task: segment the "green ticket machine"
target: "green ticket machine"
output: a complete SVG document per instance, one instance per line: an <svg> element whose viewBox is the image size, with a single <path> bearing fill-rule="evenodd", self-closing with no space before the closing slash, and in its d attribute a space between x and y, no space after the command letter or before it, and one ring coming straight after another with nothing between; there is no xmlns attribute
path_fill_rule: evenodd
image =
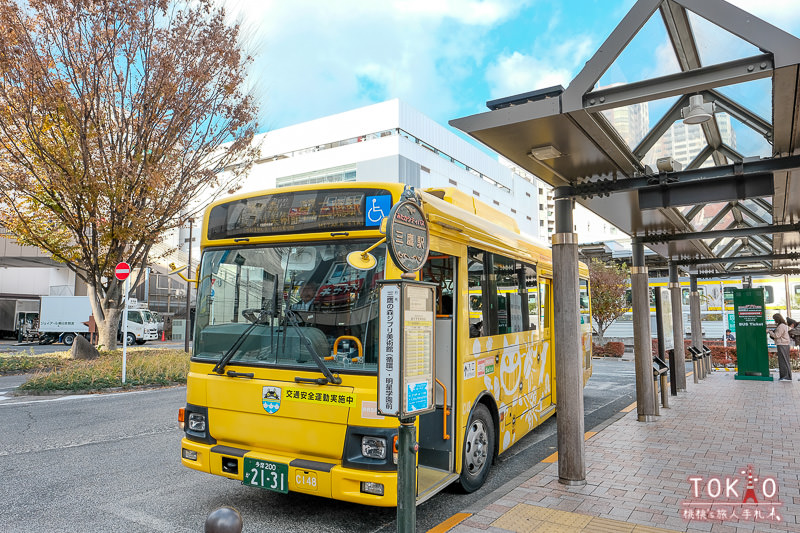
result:
<svg viewBox="0 0 800 533"><path fill-rule="evenodd" d="M749 289L733 289L736 338L736 347L738 363L738 371L734 379L747 380L773 380L769 370L765 313L765 301L763 288Z"/></svg>

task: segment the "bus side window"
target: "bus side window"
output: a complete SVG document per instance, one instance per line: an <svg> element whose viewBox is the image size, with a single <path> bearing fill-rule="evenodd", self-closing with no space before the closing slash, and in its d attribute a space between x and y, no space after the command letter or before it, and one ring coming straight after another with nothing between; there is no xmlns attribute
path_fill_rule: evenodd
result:
<svg viewBox="0 0 800 533"><path fill-rule="evenodd" d="M539 314L538 309L538 298L537 275L535 267L524 263L521 268L525 275L521 276L522 309L527 309L527 313L523 313L523 326L525 331L537 331Z"/></svg>
<svg viewBox="0 0 800 533"><path fill-rule="evenodd" d="M579 282L579 307L581 315L581 323L590 323L589 315L590 311L590 295L589 291L588 280L582 278Z"/></svg>
<svg viewBox="0 0 800 533"><path fill-rule="evenodd" d="M484 267L484 256L487 254L479 249L469 248L467 261L468 277L467 283L468 287L469 309L469 331L470 337L476 337L486 335L485 307L484 303L486 299L483 291L488 285L488 281Z"/></svg>
<svg viewBox="0 0 800 533"><path fill-rule="evenodd" d="M519 268L515 260L492 253L492 264L495 281L497 304L497 329L496 333L501 334L518 332L523 331L522 306L520 291Z"/></svg>

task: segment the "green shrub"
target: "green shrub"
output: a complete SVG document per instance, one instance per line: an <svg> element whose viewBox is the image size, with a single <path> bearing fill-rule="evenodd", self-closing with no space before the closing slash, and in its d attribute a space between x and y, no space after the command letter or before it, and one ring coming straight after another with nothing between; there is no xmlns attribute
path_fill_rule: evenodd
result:
<svg viewBox="0 0 800 533"><path fill-rule="evenodd" d="M34 377L18 388L27 391L94 391L103 389L123 387L160 386L185 383L189 367L190 355L181 350L144 349L128 350L126 369L126 384L122 384L122 350L101 353L99 358L92 360L66 360L64 365L54 370L37 372Z"/></svg>
<svg viewBox="0 0 800 533"><path fill-rule="evenodd" d="M61 368L68 361L64 357L49 355L44 356L26 355L0 355L0 375L27 373L38 371L43 371Z"/></svg>

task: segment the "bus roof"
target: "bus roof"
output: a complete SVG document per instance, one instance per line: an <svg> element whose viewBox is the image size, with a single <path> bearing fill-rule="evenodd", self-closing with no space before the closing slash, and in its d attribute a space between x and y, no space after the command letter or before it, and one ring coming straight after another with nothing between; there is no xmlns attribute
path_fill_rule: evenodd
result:
<svg viewBox="0 0 800 533"><path fill-rule="evenodd" d="M519 227L514 218L453 187L434 187L418 190L424 209L432 230L452 230L450 235L455 239L496 252L515 250L514 254L535 263L552 264L551 253L548 245L520 233ZM209 205L204 216L202 242L203 246L214 244L234 244L234 239L208 240L208 216L214 206L261 196L295 192L344 189L382 189L392 194L392 204L398 202L406 184L391 182L340 182L336 183L293 186L234 195L218 200ZM252 238L250 242L269 242L285 240L287 235ZM315 233L304 233L308 240L317 240L328 237L330 232L322 230ZM366 236L376 234L378 230L352 232ZM586 266L580 263L580 271L585 274Z"/></svg>

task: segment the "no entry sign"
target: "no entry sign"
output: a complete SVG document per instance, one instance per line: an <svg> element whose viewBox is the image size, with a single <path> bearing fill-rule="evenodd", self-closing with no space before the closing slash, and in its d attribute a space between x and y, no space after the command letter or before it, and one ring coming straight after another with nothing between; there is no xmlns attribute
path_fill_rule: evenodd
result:
<svg viewBox="0 0 800 533"><path fill-rule="evenodd" d="M115 270L115 277L121 281L125 280L129 277L131 268L129 264L125 262L121 262L116 265Z"/></svg>

